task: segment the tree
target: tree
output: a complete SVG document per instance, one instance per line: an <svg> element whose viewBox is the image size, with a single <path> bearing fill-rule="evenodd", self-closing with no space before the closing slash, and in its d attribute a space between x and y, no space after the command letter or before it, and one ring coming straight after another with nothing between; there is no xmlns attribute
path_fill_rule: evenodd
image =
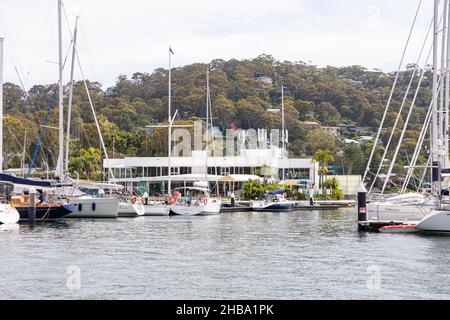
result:
<svg viewBox="0 0 450 320"><path fill-rule="evenodd" d="M319 164L319 172L320 180L319 185L323 190L324 188L323 183L324 179L324 175L326 178L328 171L328 162L333 161L334 161L334 158L332 154L328 150L324 150L320 149L318 150L317 150L313 157L313 161L318 162Z"/></svg>
<svg viewBox="0 0 450 320"><path fill-rule="evenodd" d="M331 103L327 102L322 102L316 109L316 114L318 119L323 123L332 123L337 120L338 120L342 117L341 116L339 112Z"/></svg>
<svg viewBox="0 0 450 320"><path fill-rule="evenodd" d="M332 153L336 150L336 139L321 129L316 129L309 132L306 137L305 146L307 154L314 155L317 151L321 149L323 150L327 150Z"/></svg>

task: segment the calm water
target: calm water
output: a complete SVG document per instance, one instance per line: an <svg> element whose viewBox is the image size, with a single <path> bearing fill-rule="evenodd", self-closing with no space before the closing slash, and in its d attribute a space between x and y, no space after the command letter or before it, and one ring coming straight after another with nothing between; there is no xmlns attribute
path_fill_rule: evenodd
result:
<svg viewBox="0 0 450 320"><path fill-rule="evenodd" d="M39 225L32 229L25 224L11 231L0 225L0 299L51 299L55 298L76 299L314 299L363 299L450 298L450 237L434 237L414 235L357 234L354 209L322 212L270 213L233 213L207 217L148 217L100 221L86 220L69 220L53 224ZM68 286L80 270L80 288Z"/></svg>

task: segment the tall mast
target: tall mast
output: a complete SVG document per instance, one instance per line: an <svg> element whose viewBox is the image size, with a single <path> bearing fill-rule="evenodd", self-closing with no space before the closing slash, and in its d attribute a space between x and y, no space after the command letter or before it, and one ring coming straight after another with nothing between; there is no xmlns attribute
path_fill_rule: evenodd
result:
<svg viewBox="0 0 450 320"><path fill-rule="evenodd" d="M282 157L284 160L286 149L286 138L285 121L284 102L284 87L282 84L281 88L282 100L281 110L282 118ZM285 169L283 164L282 173L283 177L282 178L283 182L285 179Z"/></svg>
<svg viewBox="0 0 450 320"><path fill-rule="evenodd" d="M73 47L71 67L70 82L70 89L68 105L68 111L67 128L66 139L65 162L65 171L68 172L69 170L69 159L70 143L71 121L71 113L73 97L74 81L74 70L76 54L77 36L77 31L79 16L76 16L76 20L75 25L73 37Z"/></svg>
<svg viewBox="0 0 450 320"><path fill-rule="evenodd" d="M63 84L62 80L63 64L62 41L62 0L58 0L58 41L59 63L59 101L58 105L59 117L59 148L57 166L57 174L61 180L63 177L63 171L64 173L63 164L63 160L64 148L63 146L64 142L63 113Z"/></svg>
<svg viewBox="0 0 450 320"><path fill-rule="evenodd" d="M439 131L438 135L438 139L442 142L443 146L445 145L444 140L444 131L446 131L445 126L445 88L446 68L446 49L447 27L447 14L448 0L444 0L443 6L442 27L441 61L440 64L440 74L441 78L440 85L440 96L439 113L438 111L439 118L438 127ZM444 166L446 161L443 156L440 160L442 166Z"/></svg>
<svg viewBox="0 0 450 320"><path fill-rule="evenodd" d="M205 155L205 180L208 186L208 163L209 143L209 95L210 91L209 84L209 66L207 67L206 76L207 74L206 89L206 134Z"/></svg>
<svg viewBox="0 0 450 320"><path fill-rule="evenodd" d="M174 53L169 45L169 78L168 99L168 118L169 122L168 131L168 193L170 196L171 188L171 151L172 145L171 141L172 137L172 122L173 120L171 114L171 55Z"/></svg>
<svg viewBox="0 0 450 320"><path fill-rule="evenodd" d="M432 190L434 195L438 196L440 194L439 190L438 175L439 158L437 141L438 143L438 93L437 95L438 87L438 50L439 6L439 0L434 0L434 13L433 48L433 79L432 94L433 98L432 113L431 142L432 164Z"/></svg>
<svg viewBox="0 0 450 320"><path fill-rule="evenodd" d="M443 116L444 116L444 140L445 156L444 160L446 169L450 166L449 153L449 119L450 113L449 115L450 99L450 11L449 7L450 3L448 0L447 2L447 45L445 73L445 104Z"/></svg>
<svg viewBox="0 0 450 320"><path fill-rule="evenodd" d="M4 42L4 38L0 36L0 173L4 172L3 171L3 64Z"/></svg>

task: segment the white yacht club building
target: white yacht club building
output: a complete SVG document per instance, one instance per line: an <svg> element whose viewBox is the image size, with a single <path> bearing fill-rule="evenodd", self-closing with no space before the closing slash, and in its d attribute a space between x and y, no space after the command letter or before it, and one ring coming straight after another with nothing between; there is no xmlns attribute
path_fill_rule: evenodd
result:
<svg viewBox="0 0 450 320"><path fill-rule="evenodd" d="M249 149L241 150L237 156L217 157L207 157L208 173L207 177L209 186L212 190L217 190L220 194L225 195L230 191L239 192L246 181L253 180L261 180L266 179L275 181L286 180L298 182L304 191L318 187L318 164L309 159L290 159L283 156L283 150L277 147L272 147L264 149ZM122 159L110 159L103 162L104 169L109 172L109 180L123 185L127 188L138 188L142 193L146 191L151 195L159 193L163 194L167 192L169 159L165 157L126 157ZM192 151L192 155L184 157L171 157L171 182L172 188L191 186L197 181L205 181L206 173L206 151Z"/></svg>

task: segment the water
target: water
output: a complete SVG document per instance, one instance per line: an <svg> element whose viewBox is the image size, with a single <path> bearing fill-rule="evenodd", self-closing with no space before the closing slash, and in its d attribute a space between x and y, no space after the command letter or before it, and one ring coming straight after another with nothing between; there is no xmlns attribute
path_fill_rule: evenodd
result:
<svg viewBox="0 0 450 320"><path fill-rule="evenodd" d="M361 235L356 232L355 209L334 211L281 213L230 213L207 217L144 217L132 219L102 220L67 220L53 224L39 225L32 229L27 225L20 225L16 230L0 225L0 299L278 299L439 299L450 299L450 237L440 237L413 235L365 234Z"/></svg>

